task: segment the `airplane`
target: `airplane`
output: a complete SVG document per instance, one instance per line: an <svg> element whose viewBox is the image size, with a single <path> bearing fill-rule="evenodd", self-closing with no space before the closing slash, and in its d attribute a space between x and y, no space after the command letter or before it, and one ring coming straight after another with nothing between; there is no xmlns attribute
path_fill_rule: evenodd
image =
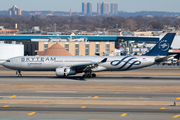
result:
<svg viewBox="0 0 180 120"><path fill-rule="evenodd" d="M148 52L140 56L23 56L11 58L5 61L2 65L7 68L14 70L17 70L16 74L19 76L22 76L21 71L55 71L57 76L62 77L67 77L71 75L75 75L78 73L84 73L83 77L96 77L96 74L93 72L108 71L123 71L137 69L143 68L149 66L168 60L168 59L173 57L174 55L167 56L170 47L176 34L177 33L168 33Z"/></svg>

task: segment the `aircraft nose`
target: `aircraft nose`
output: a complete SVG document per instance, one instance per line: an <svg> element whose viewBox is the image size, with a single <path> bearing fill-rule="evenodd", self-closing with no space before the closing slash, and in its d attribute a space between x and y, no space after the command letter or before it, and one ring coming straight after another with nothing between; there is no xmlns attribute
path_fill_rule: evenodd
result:
<svg viewBox="0 0 180 120"><path fill-rule="evenodd" d="M3 66L5 67L5 62L3 62L2 65Z"/></svg>

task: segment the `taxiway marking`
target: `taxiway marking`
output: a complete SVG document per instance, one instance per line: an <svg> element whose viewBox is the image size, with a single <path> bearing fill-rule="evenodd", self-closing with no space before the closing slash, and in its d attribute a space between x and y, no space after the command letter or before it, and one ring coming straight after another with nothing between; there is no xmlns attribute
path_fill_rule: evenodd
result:
<svg viewBox="0 0 180 120"><path fill-rule="evenodd" d="M180 115L177 115L173 116L173 118L177 118L180 117Z"/></svg>
<svg viewBox="0 0 180 120"><path fill-rule="evenodd" d="M177 97L176 100L180 100L180 97Z"/></svg>
<svg viewBox="0 0 180 120"><path fill-rule="evenodd" d="M162 107L161 109L166 109L166 107Z"/></svg>
<svg viewBox="0 0 180 120"><path fill-rule="evenodd" d="M99 96L94 96L93 99L97 99L98 97Z"/></svg>
<svg viewBox="0 0 180 120"><path fill-rule="evenodd" d="M13 98L17 96L18 95L14 95L8 98Z"/></svg>
<svg viewBox="0 0 180 120"><path fill-rule="evenodd" d="M82 106L81 108L86 108L86 106Z"/></svg>
<svg viewBox="0 0 180 120"><path fill-rule="evenodd" d="M123 113L121 116L123 117L127 115L127 113Z"/></svg>
<svg viewBox="0 0 180 120"><path fill-rule="evenodd" d="M32 115L36 113L37 112L32 112L27 115Z"/></svg>
<svg viewBox="0 0 180 120"><path fill-rule="evenodd" d="M2 106L5 107L9 107L11 105L4 105L6 106Z"/></svg>

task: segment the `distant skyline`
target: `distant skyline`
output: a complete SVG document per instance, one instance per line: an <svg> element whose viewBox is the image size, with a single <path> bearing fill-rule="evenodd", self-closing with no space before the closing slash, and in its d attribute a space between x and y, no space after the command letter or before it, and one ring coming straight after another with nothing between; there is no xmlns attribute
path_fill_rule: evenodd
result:
<svg viewBox="0 0 180 120"><path fill-rule="evenodd" d="M101 0L77 0L36 0L0 0L1 1L0 8L1 11L6 10L6 11L14 5L15 5L24 11L62 11L69 12L71 8L72 12L82 12L82 2L92 2L92 10L93 12L97 12L97 3L102 1L111 3L112 2L117 2L119 7L118 6L118 11L134 12L145 11L156 11L175 12L180 12L179 5L180 7L180 0Z"/></svg>

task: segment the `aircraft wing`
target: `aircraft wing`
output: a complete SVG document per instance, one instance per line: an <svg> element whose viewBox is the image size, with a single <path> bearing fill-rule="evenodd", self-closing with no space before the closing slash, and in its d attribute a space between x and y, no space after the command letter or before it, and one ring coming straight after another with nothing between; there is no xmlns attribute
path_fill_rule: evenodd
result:
<svg viewBox="0 0 180 120"><path fill-rule="evenodd" d="M176 56L176 54L171 55L162 57L159 56L155 58L155 61L158 62L162 62L167 60L172 57Z"/></svg>
<svg viewBox="0 0 180 120"><path fill-rule="evenodd" d="M107 58L104 58L102 61L96 62L85 63L81 64L77 64L69 66L66 66L71 68L73 69L76 69L87 70L97 66L102 63L105 63L107 60Z"/></svg>

